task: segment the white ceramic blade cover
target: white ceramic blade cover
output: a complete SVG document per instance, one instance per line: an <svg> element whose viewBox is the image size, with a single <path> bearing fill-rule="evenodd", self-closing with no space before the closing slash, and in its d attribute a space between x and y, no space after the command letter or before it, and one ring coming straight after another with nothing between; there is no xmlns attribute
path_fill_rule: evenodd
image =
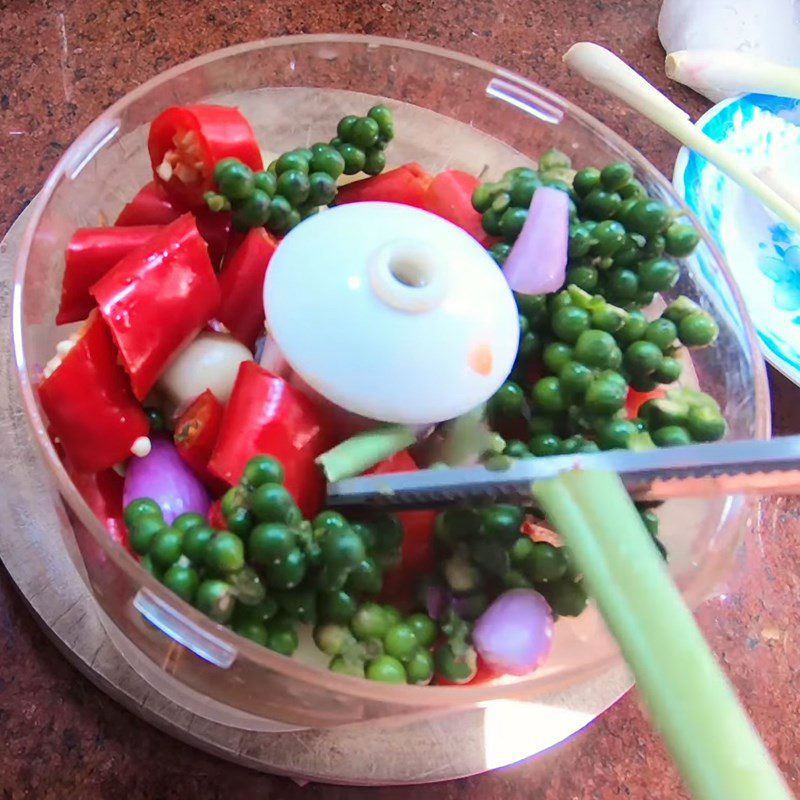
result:
<svg viewBox="0 0 800 800"><path fill-rule="evenodd" d="M392 203L364 202L338 206L308 219L287 235L273 255L264 285L264 303L268 331L293 370L316 392L347 410L371 419L408 424L428 424L454 418L486 401L500 387L513 366L519 339L518 313L514 299L500 269L477 241L452 223L420 209Z"/></svg>

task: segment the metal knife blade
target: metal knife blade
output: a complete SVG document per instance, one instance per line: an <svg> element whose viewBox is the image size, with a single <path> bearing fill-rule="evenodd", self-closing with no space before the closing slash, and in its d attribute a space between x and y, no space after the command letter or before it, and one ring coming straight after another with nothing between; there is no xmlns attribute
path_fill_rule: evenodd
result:
<svg viewBox="0 0 800 800"><path fill-rule="evenodd" d="M499 471L477 466L421 470L414 472L355 477L328 485L327 502L332 507L357 507L390 510L417 508L439 508L454 504L507 502L524 504L531 499L531 483L551 478L567 470L604 470L618 473L632 496L638 500L664 500L674 497L725 494L800 494L800 439L800 435L764 440L726 441L636 452L625 450L516 460L505 470Z"/></svg>

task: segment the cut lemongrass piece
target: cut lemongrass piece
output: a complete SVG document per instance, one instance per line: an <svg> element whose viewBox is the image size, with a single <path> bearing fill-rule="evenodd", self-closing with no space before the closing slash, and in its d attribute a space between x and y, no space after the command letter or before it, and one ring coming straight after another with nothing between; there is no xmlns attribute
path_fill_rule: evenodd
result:
<svg viewBox="0 0 800 800"><path fill-rule="evenodd" d="M800 69L776 63L744 53L713 50L683 50L667 54L665 62L665 70L668 77L706 95L712 92L714 96L732 97L753 92L800 99Z"/></svg>
<svg viewBox="0 0 800 800"><path fill-rule="evenodd" d="M617 474L575 470L533 486L533 492L550 522L564 539L584 581L635 676L637 688L695 800L791 800L792 795L757 734L675 586L634 505Z"/></svg>
<svg viewBox="0 0 800 800"><path fill-rule="evenodd" d="M328 481L333 482L361 474L382 461L411 446L417 440L414 432L406 426L398 425L389 425L355 435L318 457L316 461L322 468Z"/></svg>
<svg viewBox="0 0 800 800"><path fill-rule="evenodd" d="M772 166L766 166L755 173L761 180L771 188L785 200L800 211L800 188L786 176L784 172Z"/></svg>
<svg viewBox="0 0 800 800"><path fill-rule="evenodd" d="M685 112L673 103L622 60L605 48L590 42L581 42L572 46L563 57L569 68L590 82L617 97L661 127L690 149L700 154L743 187L751 192L770 210L794 229L800 231L800 212L751 172L741 166L739 155L728 151L696 128Z"/></svg>

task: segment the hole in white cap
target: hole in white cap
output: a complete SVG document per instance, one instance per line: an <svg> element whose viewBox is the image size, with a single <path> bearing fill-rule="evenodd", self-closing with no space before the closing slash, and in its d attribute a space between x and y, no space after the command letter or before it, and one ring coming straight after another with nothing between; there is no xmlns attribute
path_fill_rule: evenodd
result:
<svg viewBox="0 0 800 800"><path fill-rule="evenodd" d="M399 248L391 253L388 264L390 273L397 281L405 286L413 288L421 288L430 284L433 278L433 273L436 267L435 259L431 256L430 252L422 248L405 246Z"/></svg>

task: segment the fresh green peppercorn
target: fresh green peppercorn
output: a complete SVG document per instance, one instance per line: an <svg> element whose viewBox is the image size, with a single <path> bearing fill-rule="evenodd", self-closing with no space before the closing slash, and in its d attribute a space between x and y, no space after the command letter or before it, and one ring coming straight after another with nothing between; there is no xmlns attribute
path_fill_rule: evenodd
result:
<svg viewBox="0 0 800 800"><path fill-rule="evenodd" d="M164 431L166 427L164 417L162 413L159 409L158 409L151 406L143 408L149 424L150 433L159 433Z"/></svg>
<svg viewBox="0 0 800 800"><path fill-rule="evenodd" d="M551 148L541 154L538 163L538 168L539 172L557 169L571 169L571 159L563 152L555 148Z"/></svg>
<svg viewBox="0 0 800 800"><path fill-rule="evenodd" d="M628 345L643 338L645 335L648 327L648 323L646 318L642 312L638 310L634 310L629 312L627 319L616 334L617 340L623 345Z"/></svg>
<svg viewBox="0 0 800 800"><path fill-rule="evenodd" d="M517 506L506 504L498 504L483 509L480 515L484 533L488 538L500 541L512 541L519 533L524 517L523 511Z"/></svg>
<svg viewBox="0 0 800 800"><path fill-rule="evenodd" d="M328 623L315 627L313 634L314 642L319 649L326 654L332 656L341 655L356 642L350 630L343 625Z"/></svg>
<svg viewBox="0 0 800 800"><path fill-rule="evenodd" d="M551 314L556 312L564 307L574 305L572 297L568 290L563 290L555 294L548 296L547 300L548 308Z"/></svg>
<svg viewBox="0 0 800 800"><path fill-rule="evenodd" d="M352 677L365 678L365 672L363 662L359 660L347 659L341 656L336 656L331 661L328 667L329 671L340 674L347 675Z"/></svg>
<svg viewBox="0 0 800 800"><path fill-rule="evenodd" d="M576 361L570 361L564 366L559 374L559 378L562 390L569 398L576 399L582 398L591 383L593 379L593 373L588 367L581 363Z"/></svg>
<svg viewBox="0 0 800 800"><path fill-rule="evenodd" d="M235 534L228 532L218 532L205 547L205 561L207 566L216 573L231 573L240 570L244 565L244 546L241 539Z"/></svg>
<svg viewBox="0 0 800 800"><path fill-rule="evenodd" d="M501 236L501 229L500 224L501 214L497 212L493 209L489 208L482 214L482 225L486 233L492 236Z"/></svg>
<svg viewBox="0 0 800 800"><path fill-rule="evenodd" d="M581 334L575 344L573 356L575 360L593 368L602 368L606 367L616 347L616 343L613 337L609 333L599 330L587 330Z"/></svg>
<svg viewBox="0 0 800 800"><path fill-rule="evenodd" d="M599 275L597 269L589 265L579 265L572 268L567 271L566 279L568 284L576 286L584 291L591 293L597 290L599 283Z"/></svg>
<svg viewBox="0 0 800 800"><path fill-rule="evenodd" d="M268 641L268 631L265 623L254 621L246 621L242 622L235 622L232 627L235 633L262 646L266 646Z"/></svg>
<svg viewBox="0 0 800 800"><path fill-rule="evenodd" d="M286 198L280 195L275 195L271 201L267 223L268 227L275 232L284 232L287 228L289 216L292 210L292 206Z"/></svg>
<svg viewBox="0 0 800 800"><path fill-rule="evenodd" d="M392 111L386 105L377 105L369 109L368 116L374 120L378 124L380 136L387 140L391 140L394 136L394 124Z"/></svg>
<svg viewBox="0 0 800 800"><path fill-rule="evenodd" d="M566 343L558 342L552 342L545 347L543 351L543 361L548 370L554 373L558 374L565 364L573 358L573 348Z"/></svg>
<svg viewBox="0 0 800 800"><path fill-rule="evenodd" d="M690 313L681 319L678 324L678 336L683 344L689 347L702 347L712 344L717 338L719 331L717 324L706 311L698 310Z"/></svg>
<svg viewBox="0 0 800 800"><path fill-rule="evenodd" d="M609 191L616 191L630 182L633 178L633 169L630 164L623 162L615 162L604 167L600 174L601 181L604 188Z"/></svg>
<svg viewBox="0 0 800 800"><path fill-rule="evenodd" d="M494 184L484 183L477 186L473 192L471 202L474 209L480 213L487 211L491 205L494 197Z"/></svg>
<svg viewBox="0 0 800 800"><path fill-rule="evenodd" d="M571 344L574 344L582 333L590 328L590 317L589 312L577 306L572 305L560 309L553 314L551 323L553 331L561 340Z"/></svg>
<svg viewBox="0 0 800 800"><path fill-rule="evenodd" d="M180 531L168 526L163 528L154 535L148 552L155 566L163 570L168 568L180 558L183 538L183 533Z"/></svg>
<svg viewBox="0 0 800 800"><path fill-rule="evenodd" d="M285 171L280 174L277 181L277 193L285 198L294 206L300 205L308 199L310 188L309 177L305 171L295 169Z"/></svg>
<svg viewBox="0 0 800 800"><path fill-rule="evenodd" d="M323 144L319 144L312 147L312 156L308 168L310 173L314 173L321 172L327 174L331 179L335 180L343 174L345 167L345 161L340 152L334 146Z"/></svg>
<svg viewBox="0 0 800 800"><path fill-rule="evenodd" d="M292 496L283 485L276 483L264 483L254 490L251 499L251 508L254 515L262 522L281 522L292 524L298 522L301 516Z"/></svg>
<svg viewBox="0 0 800 800"><path fill-rule="evenodd" d="M350 622L350 629L358 640L363 641L370 639L383 639L389 629L391 621L383 608L375 603L364 603L355 613Z"/></svg>
<svg viewBox="0 0 800 800"><path fill-rule="evenodd" d="M330 204L336 196L337 191L336 182L328 173L319 171L310 173L308 177L308 195L305 201L311 206L320 206Z"/></svg>
<svg viewBox="0 0 800 800"><path fill-rule="evenodd" d="M243 539L246 538L253 526L255 521L251 512L246 507L237 507L227 517L227 526L230 531Z"/></svg>
<svg viewBox="0 0 800 800"><path fill-rule="evenodd" d="M191 529L207 525L206 518L199 513L187 512L176 517L172 524L173 527L185 534Z"/></svg>
<svg viewBox="0 0 800 800"><path fill-rule="evenodd" d="M677 328L674 323L667 319L661 318L648 323L643 339L654 344L664 351L672 347L677 337Z"/></svg>
<svg viewBox="0 0 800 800"><path fill-rule="evenodd" d="M584 401L585 408L589 413L600 414L612 414L623 408L627 395L627 386L624 381L619 382L610 378L605 372L593 381L587 390Z"/></svg>
<svg viewBox="0 0 800 800"><path fill-rule="evenodd" d="M267 639L266 646L270 649L283 655L288 656L293 655L299 644L297 633L291 621L285 618L276 618L267 623Z"/></svg>
<svg viewBox="0 0 800 800"><path fill-rule="evenodd" d="M724 417L715 409L709 406L695 405L689 409L686 421L686 426L692 439L697 442L710 442L720 440L726 433L726 423Z"/></svg>
<svg viewBox="0 0 800 800"><path fill-rule="evenodd" d="M242 200L248 197L253 191L255 187L253 170L242 162L236 161L226 162L217 165L214 172L214 179L221 194L232 200Z"/></svg>
<svg viewBox="0 0 800 800"><path fill-rule="evenodd" d="M382 655L369 662L366 669L366 677L370 680L386 683L407 683L407 677L405 669L402 663L397 659L389 655Z"/></svg>
<svg viewBox="0 0 800 800"><path fill-rule="evenodd" d="M580 197L585 197L591 192L600 187L601 178L601 174L599 170L593 167L590 167L578 170L573 178L573 188L576 194Z"/></svg>
<svg viewBox="0 0 800 800"><path fill-rule="evenodd" d="M162 570L155 566L155 565L148 553L140 559L140 565L146 572L160 580L162 576Z"/></svg>
<svg viewBox="0 0 800 800"><path fill-rule="evenodd" d="M673 287L679 278L679 266L669 259L661 258L653 258L640 263L638 272L640 288L655 292L663 292Z"/></svg>
<svg viewBox="0 0 800 800"><path fill-rule="evenodd" d="M138 517L135 526L129 528L129 542L133 551L143 556L150 551L153 540L157 533L165 527L165 524L159 513L159 517L154 515Z"/></svg>
<svg viewBox="0 0 800 800"><path fill-rule="evenodd" d="M232 222L237 230L244 231L265 225L270 216L271 200L267 194L255 188L247 197L236 203L233 209Z"/></svg>
<svg viewBox="0 0 800 800"><path fill-rule="evenodd" d="M664 235L666 252L675 257L685 257L689 255L693 252L700 240L700 236L696 229L691 225L677 222L673 222L667 229Z"/></svg>
<svg viewBox="0 0 800 800"><path fill-rule="evenodd" d="M339 589L339 591L319 592L317 606L320 617L323 621L343 625L348 624L355 614L358 608L354 597L348 592Z"/></svg>
<svg viewBox="0 0 800 800"><path fill-rule="evenodd" d="M569 233L568 252L570 259L580 258L588 254L594 241L592 233L584 226L579 224L572 226Z"/></svg>
<svg viewBox="0 0 800 800"><path fill-rule="evenodd" d="M382 576L380 567L374 559L370 557L366 557L355 566L350 573L347 580L346 588L353 591L373 595L379 594L382 588Z"/></svg>
<svg viewBox="0 0 800 800"><path fill-rule="evenodd" d="M635 178L619 188L618 192L624 200L631 198L642 199L647 197L647 192L643 185Z"/></svg>
<svg viewBox="0 0 800 800"><path fill-rule="evenodd" d="M342 138L364 150L371 147L377 143L380 135L380 128L376 120L369 117L358 117L350 126L347 133L347 137Z"/></svg>
<svg viewBox="0 0 800 800"><path fill-rule="evenodd" d="M598 188L593 190L583 198L581 205L581 209L583 213L590 218L598 221L612 218L621 202L619 194Z"/></svg>
<svg viewBox="0 0 800 800"><path fill-rule="evenodd" d="M639 201L627 215L627 228L648 237L661 233L668 225L671 218L669 210L661 201L653 199L644 199Z"/></svg>
<svg viewBox="0 0 800 800"><path fill-rule="evenodd" d="M506 445L503 451L504 454L516 459L520 459L530 457L531 455L525 443L518 440L511 440L506 442Z"/></svg>
<svg viewBox="0 0 800 800"><path fill-rule="evenodd" d="M254 187L271 198L275 194L277 185L277 177L275 173L267 170L254 173Z"/></svg>
<svg viewBox="0 0 800 800"><path fill-rule="evenodd" d="M500 267L504 264L510 250L510 245L502 242L496 244L489 248L489 253Z"/></svg>
<svg viewBox="0 0 800 800"><path fill-rule="evenodd" d="M681 295L669 304L662 314L662 317L670 320L678 325L683 318L696 311L700 311L700 307L686 296Z"/></svg>
<svg viewBox="0 0 800 800"><path fill-rule="evenodd" d="M529 442L529 448L533 455L541 457L555 455L560 452L560 439L555 435L551 433L540 433L533 436Z"/></svg>
<svg viewBox="0 0 800 800"><path fill-rule="evenodd" d="M347 115L341 119L337 125L337 136L344 142L349 142L352 128L358 119L358 117L354 115Z"/></svg>
<svg viewBox="0 0 800 800"><path fill-rule="evenodd" d="M315 531L323 531L348 528L349 524L346 518L338 512L331 510L324 510L315 517L312 523L312 529Z"/></svg>
<svg viewBox="0 0 800 800"><path fill-rule="evenodd" d="M538 176L534 173L531 174L519 175L513 179L509 193L510 204L515 207L527 210L530 206L534 193L542 184Z"/></svg>
<svg viewBox="0 0 800 800"><path fill-rule="evenodd" d="M406 618L406 623L414 633L417 641L420 647L427 648L433 645L438 635L438 629L436 624L427 614L421 613L415 613Z"/></svg>
<svg viewBox="0 0 800 800"><path fill-rule="evenodd" d="M262 600L255 603L247 603L241 602L237 603L234 613L233 618L236 622L258 622L263 623L274 617L278 610L277 604L272 597L264 597Z"/></svg>
<svg viewBox="0 0 800 800"><path fill-rule="evenodd" d="M173 564L165 573L162 580L164 585L184 600L188 602L192 601L200 583L199 576L196 570L190 567Z"/></svg>
<svg viewBox="0 0 800 800"><path fill-rule="evenodd" d="M658 447L667 447L691 444L692 440L690 435L684 427L677 425L668 425L651 431L650 434L653 441Z"/></svg>
<svg viewBox="0 0 800 800"><path fill-rule="evenodd" d="M514 241L519 234L527 218L527 210L522 208L508 207L502 214L499 221L500 234L509 240Z"/></svg>
<svg viewBox="0 0 800 800"><path fill-rule="evenodd" d="M592 250L593 254L599 256L612 256L624 246L627 235L625 229L621 223L615 220L606 219L598 223L591 234L595 240Z"/></svg>
<svg viewBox="0 0 800 800"><path fill-rule="evenodd" d="M629 301L635 298L639 289L639 279L636 273L631 270L615 268L608 271L606 278L606 292L609 298L622 301Z"/></svg>
<svg viewBox="0 0 800 800"><path fill-rule="evenodd" d="M235 601L229 584L220 580L204 580L197 588L194 601L198 609L215 621L223 624L229 621L234 611Z"/></svg>
<svg viewBox="0 0 800 800"><path fill-rule="evenodd" d="M307 562L306 557L302 550L296 548L288 553L280 562L267 565L265 569L268 585L273 588L279 590L286 590L293 589L301 583L307 571Z"/></svg>
<svg viewBox="0 0 800 800"><path fill-rule="evenodd" d="M354 144L344 143L337 148L345 163L344 174L351 175L361 172L366 162L366 156L365 152Z"/></svg>
<svg viewBox="0 0 800 800"><path fill-rule="evenodd" d="M602 449L623 449L627 447L628 441L632 435L638 432L637 426L632 421L623 419L612 419L605 423L598 431L598 435L597 442Z"/></svg>
<svg viewBox="0 0 800 800"><path fill-rule="evenodd" d="M511 564L517 566L525 563L535 552L534 542L528 536L520 535L516 540L509 551L509 556Z"/></svg>
<svg viewBox="0 0 800 800"><path fill-rule="evenodd" d="M137 522L145 517L155 517L159 519L163 522L163 516L160 506L153 500L149 498L139 498L130 502L124 510L123 517L126 526L130 528L136 527Z"/></svg>
<svg viewBox="0 0 800 800"><path fill-rule="evenodd" d="M637 202L637 198L629 197L629 198L622 200L614 216L616 220L620 222L625 226L626 224L627 216L635 206ZM626 246L633 245L637 247L635 240L630 237L626 241Z"/></svg>
<svg viewBox="0 0 800 800"><path fill-rule="evenodd" d="M214 530L206 523L185 531L182 546L182 552L189 560L195 564L201 564L205 563L205 554L207 546L215 534Z"/></svg>
<svg viewBox="0 0 800 800"><path fill-rule="evenodd" d="M626 367L632 374L641 375L651 375L658 367L663 357L662 351L657 345L645 340L640 340L629 345L624 354L624 363Z"/></svg>
<svg viewBox="0 0 800 800"><path fill-rule="evenodd" d="M664 384L669 384L678 380L682 372L682 363L677 359L666 355L652 374L652 378L659 383Z"/></svg>
<svg viewBox="0 0 800 800"><path fill-rule="evenodd" d="M591 319L592 327L598 330L613 334L620 330L624 325L628 315L620 309L610 304L606 303L593 309L591 313Z"/></svg>
<svg viewBox="0 0 800 800"><path fill-rule="evenodd" d="M365 154L365 160L363 170L366 174L372 176L380 174L386 166L386 157L384 152L376 147L374 147L367 150Z"/></svg>
<svg viewBox="0 0 800 800"><path fill-rule="evenodd" d="M504 417L514 417L520 414L525 406L525 399L523 390L518 384L512 381L506 381L491 398L489 404L489 408L492 414Z"/></svg>
<svg viewBox="0 0 800 800"><path fill-rule="evenodd" d="M320 543L323 559L329 567L336 570L343 569L353 569L367 557L360 537L351 528L331 529L327 530L322 538Z"/></svg>
<svg viewBox="0 0 800 800"><path fill-rule="evenodd" d="M384 650L386 654L395 658L402 662L407 662L420 647L413 629L407 624L400 622L391 626L383 637Z"/></svg>
<svg viewBox="0 0 800 800"><path fill-rule="evenodd" d="M477 655L471 647L465 653L456 655L451 645L446 642L437 648L434 654L435 667L438 674L450 682L458 684L470 682L477 672Z"/></svg>
<svg viewBox="0 0 800 800"><path fill-rule="evenodd" d="M564 575L567 569L567 561L561 549L545 542L534 542L534 551L525 565L527 576L536 583L556 581Z"/></svg>
<svg viewBox="0 0 800 800"><path fill-rule="evenodd" d="M545 596L554 613L559 616L578 616L585 610L587 603L586 594L580 582L575 582L569 579L563 579L547 587Z"/></svg>
<svg viewBox="0 0 800 800"><path fill-rule="evenodd" d="M564 398L558 378L551 376L539 379L534 385L532 391L532 400L535 409L547 413L555 414L563 412L566 407L566 402Z"/></svg>
<svg viewBox="0 0 800 800"><path fill-rule="evenodd" d="M434 662L433 655L426 649L418 649L405 664L405 667L408 683L415 685L427 685L431 681L434 671Z"/></svg>
<svg viewBox="0 0 800 800"><path fill-rule="evenodd" d="M282 484L285 476L283 468L280 462L271 456L259 455L250 459L246 465L242 477L242 483L254 490L265 483Z"/></svg>

